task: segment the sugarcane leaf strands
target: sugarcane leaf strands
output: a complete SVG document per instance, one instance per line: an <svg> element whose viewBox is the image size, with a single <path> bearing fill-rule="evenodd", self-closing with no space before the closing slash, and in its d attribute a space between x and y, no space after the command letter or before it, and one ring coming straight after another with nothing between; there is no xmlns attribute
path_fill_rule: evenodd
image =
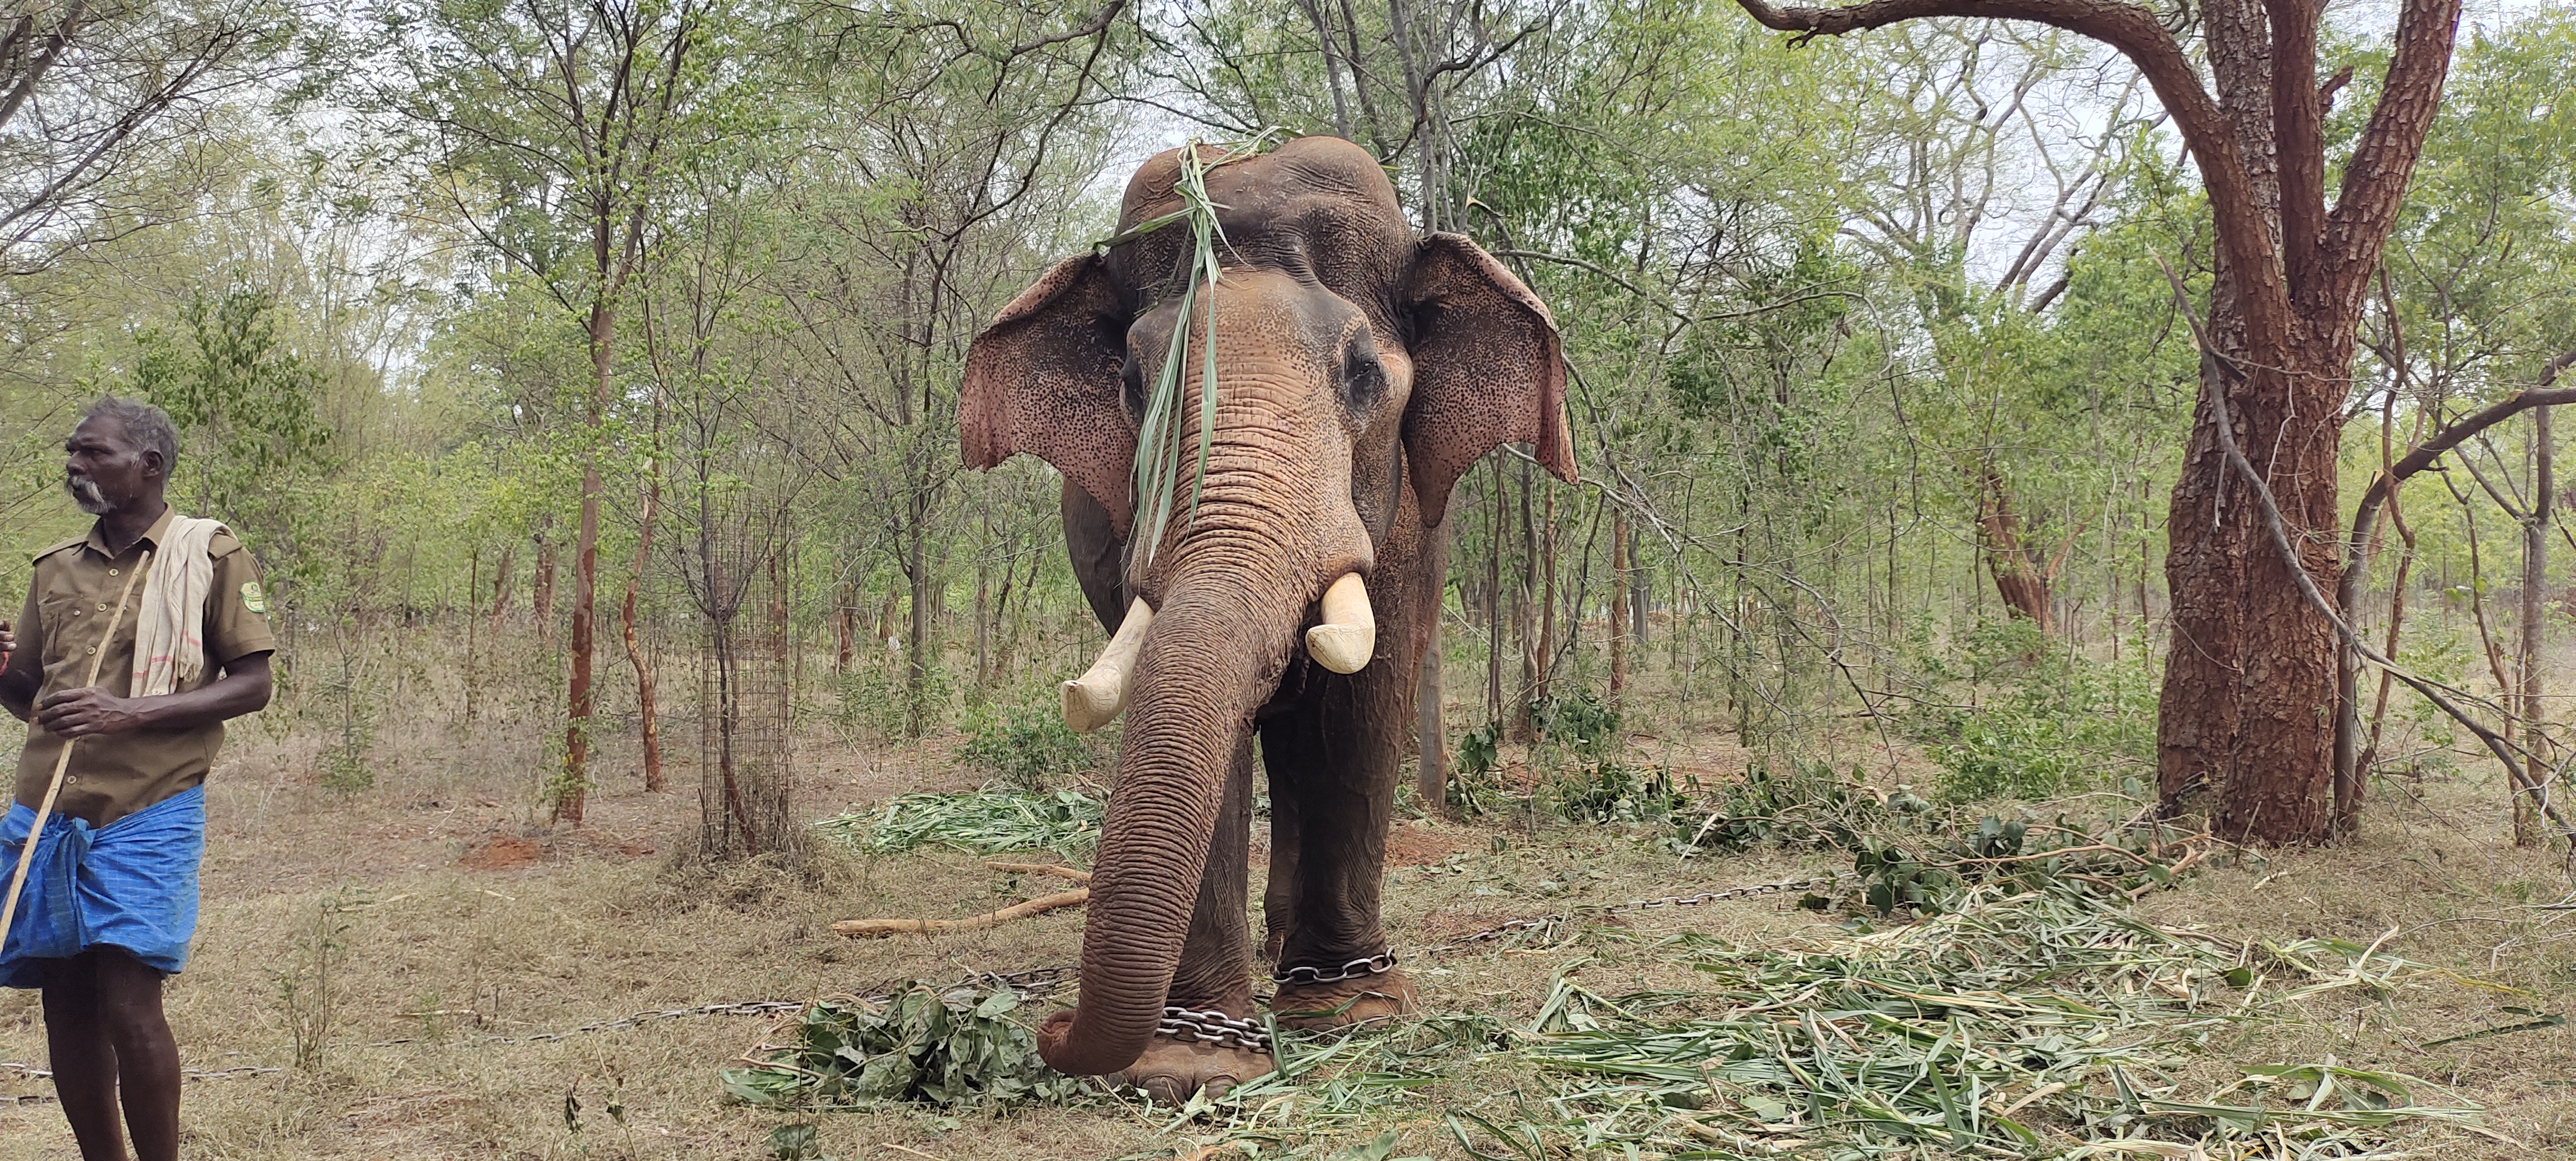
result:
<svg viewBox="0 0 2576 1161"><path fill-rule="evenodd" d="M1134 548L1148 565L1154 560L1178 498L1181 471L1183 386L1193 349L1193 324L1201 326L1195 352L1201 361L1197 451L1190 489L1190 514L1194 518L1203 488L1219 403L1218 349L1215 292L1221 273L1220 250L1227 244L1218 215L1224 207L1210 196L1205 179L1216 167L1257 156L1273 143L1276 131L1266 131L1247 142L1219 145L1192 140L1178 151L1179 175L1173 194L1183 203L1179 209L1147 221L1101 243L1102 250L1178 224L1190 233L1171 340L1148 391L1136 448L1133 478L1138 520Z"/></svg>

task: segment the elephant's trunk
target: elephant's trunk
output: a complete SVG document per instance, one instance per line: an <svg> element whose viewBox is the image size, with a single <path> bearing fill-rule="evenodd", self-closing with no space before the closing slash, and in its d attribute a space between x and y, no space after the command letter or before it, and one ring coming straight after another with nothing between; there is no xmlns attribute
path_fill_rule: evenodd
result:
<svg viewBox="0 0 2576 1161"><path fill-rule="evenodd" d="M1050 1066L1072 1075L1099 1075L1125 1069L1143 1053L1160 1021L1202 877L1232 755L1252 716L1278 682L1304 611L1301 599L1269 590L1256 569L1201 570L1175 584L1156 612L1136 666L1116 783L1090 885L1077 1008L1052 1015L1039 1030L1039 1051Z"/></svg>

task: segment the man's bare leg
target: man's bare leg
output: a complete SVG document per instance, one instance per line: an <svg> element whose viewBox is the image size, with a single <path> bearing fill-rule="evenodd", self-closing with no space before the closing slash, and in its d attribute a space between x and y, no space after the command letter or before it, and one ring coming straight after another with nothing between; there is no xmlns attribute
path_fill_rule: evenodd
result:
<svg viewBox="0 0 2576 1161"><path fill-rule="evenodd" d="M125 1161L124 1135L117 1103L117 1056L98 1008L96 982L81 960L60 960L49 963L42 1001L51 1067L58 1098L85 1161Z"/></svg>
<svg viewBox="0 0 2576 1161"><path fill-rule="evenodd" d="M138 1161L176 1161L181 1080L178 1052L162 1008L162 975L117 948L95 948L55 967L43 997L56 1087L85 1161L126 1161L118 1117L120 1095L125 1129L131 1132Z"/></svg>

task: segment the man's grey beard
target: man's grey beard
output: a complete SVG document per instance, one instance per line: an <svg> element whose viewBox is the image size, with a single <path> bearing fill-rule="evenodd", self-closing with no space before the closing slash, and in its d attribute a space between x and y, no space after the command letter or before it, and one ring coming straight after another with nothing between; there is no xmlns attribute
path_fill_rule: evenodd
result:
<svg viewBox="0 0 2576 1161"><path fill-rule="evenodd" d="M114 510L115 505L104 496L94 481L84 477L66 476L65 488L79 509L84 513L95 516L103 516Z"/></svg>

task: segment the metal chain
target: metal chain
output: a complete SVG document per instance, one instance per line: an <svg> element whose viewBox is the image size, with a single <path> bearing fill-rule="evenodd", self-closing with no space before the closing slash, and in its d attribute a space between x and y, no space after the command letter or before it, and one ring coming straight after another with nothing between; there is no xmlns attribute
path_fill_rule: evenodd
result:
<svg viewBox="0 0 2576 1161"><path fill-rule="evenodd" d="M1396 967L1397 959L1391 951L1382 951L1374 955L1351 960L1337 968L1322 968L1309 965L1301 965L1275 970L1272 976L1274 984L1299 985L1338 982L1382 974Z"/></svg>
<svg viewBox="0 0 2576 1161"><path fill-rule="evenodd" d="M1247 1018L1233 1018L1217 1010L1197 1011L1177 1006L1165 1006L1156 1033L1186 1043L1206 1042L1256 1051L1269 1051L1271 1039L1266 1027Z"/></svg>
<svg viewBox="0 0 2576 1161"><path fill-rule="evenodd" d="M1859 879L1855 872L1837 872L1826 875L1685 895L1669 895L1515 920L1439 945L1414 952L1416 956L1436 955L1481 943L1502 939L1523 931L1543 928L1571 920L1579 913L1602 914L1676 906L1693 906L1727 900L1777 894L1793 890L1816 890Z"/></svg>
<svg viewBox="0 0 2576 1161"><path fill-rule="evenodd" d="M280 1073L287 1071L280 1067L237 1066L230 1068L212 1070L182 1069L183 1078L189 1080L223 1079ZM54 1071L22 1062L0 1061L0 1072L6 1072L32 1079L46 1079L55 1076ZM13 1097L0 1095L0 1103L51 1101L53 1097L40 1095Z"/></svg>

